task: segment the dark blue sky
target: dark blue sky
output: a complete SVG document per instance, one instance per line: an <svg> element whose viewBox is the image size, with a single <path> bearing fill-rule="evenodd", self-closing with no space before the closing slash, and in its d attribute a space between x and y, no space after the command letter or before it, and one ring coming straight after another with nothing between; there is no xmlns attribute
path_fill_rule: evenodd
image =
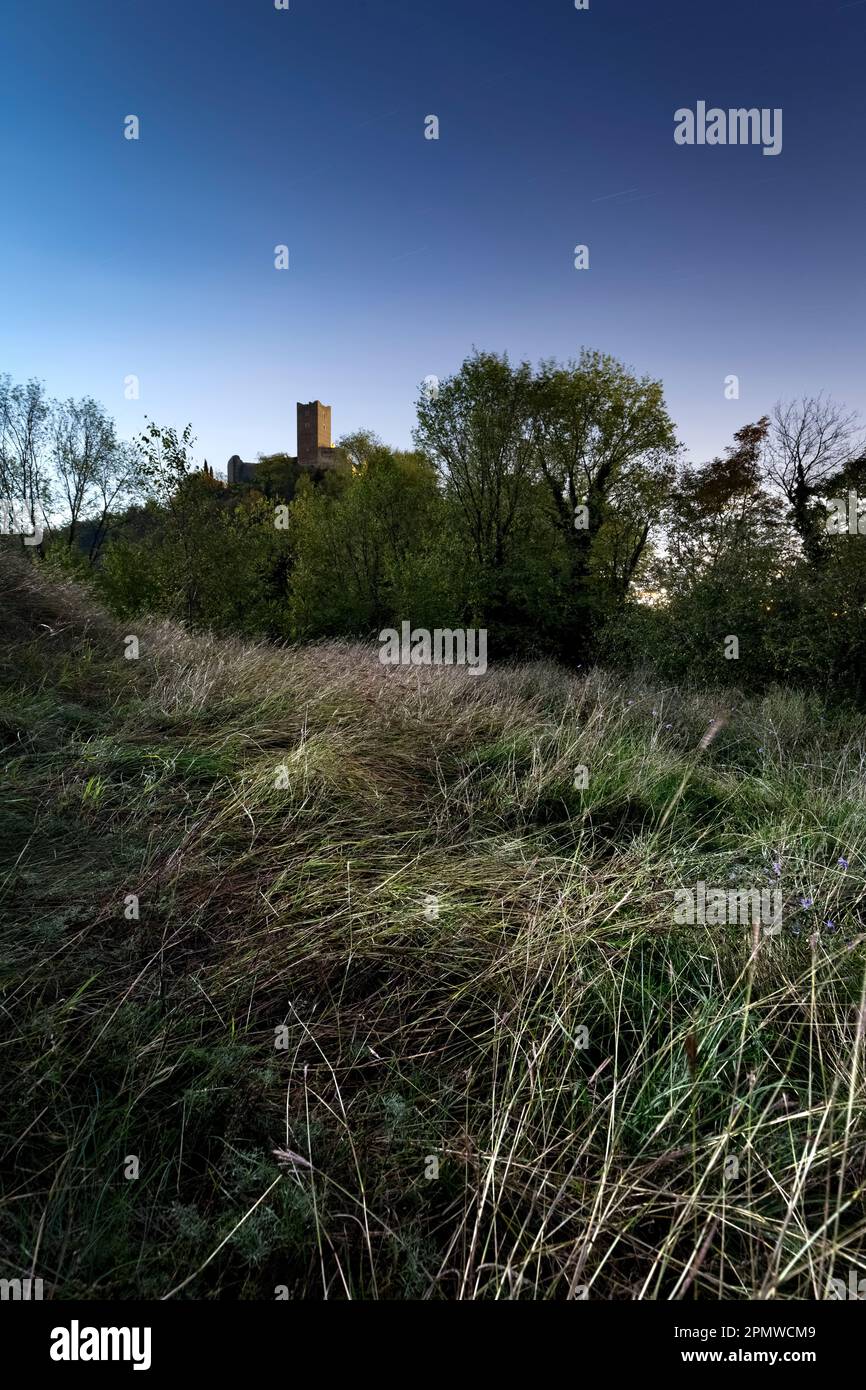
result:
<svg viewBox="0 0 866 1390"><path fill-rule="evenodd" d="M263 0L4 0L0 95L3 214L0 220L0 370L43 377L51 394L97 395L131 436L147 414L161 423L194 424L201 455L222 468L229 454L295 448L294 401L318 397L333 405L335 435L368 424L393 444L409 444L419 381L454 370L473 345L536 359L596 346L661 379L682 439L695 459L719 451L737 427L770 409L775 398L823 389L864 409L864 60L866 0L591 0L587 13L564 0L296 0L285 13ZM771 158L756 147L680 147L673 142L674 110L701 100L715 106L783 108L783 150ZM590 247L590 271L573 269L575 244ZM274 270L274 245L290 246L290 270ZM142 121L138 143L122 138L128 113ZM140 401L124 400L124 378L140 377ZM439 142L423 138L428 113L441 119ZM725 400L724 378L740 378L740 400Z"/></svg>

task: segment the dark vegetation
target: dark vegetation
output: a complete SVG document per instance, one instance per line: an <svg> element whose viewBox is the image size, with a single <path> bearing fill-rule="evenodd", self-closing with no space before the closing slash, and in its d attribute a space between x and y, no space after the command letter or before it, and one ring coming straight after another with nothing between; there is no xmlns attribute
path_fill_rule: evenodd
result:
<svg viewBox="0 0 866 1390"><path fill-rule="evenodd" d="M95 402L49 407L38 388L4 389L4 478L47 531L38 548L7 536L0 546L0 917L4 1063L0 1080L0 1275L42 1277L52 1298L826 1298L830 1279L864 1270L866 744L862 730L864 538L827 531L834 496L858 483L860 449L850 421L821 397L742 428L725 457L695 469L680 461L659 388L592 354L571 369L518 367L481 355L419 404L417 451L400 454L364 433L342 441L348 466L330 477L289 477L279 459L260 488L229 488L191 462L192 436L151 425L135 450L119 445ZM382 668L371 635L406 618L420 626L490 625L490 668L482 680L457 667ZM785 927L677 925L674 892L697 882L782 891ZM727 636L739 636L739 659L724 658Z"/></svg>
<svg viewBox="0 0 866 1390"><path fill-rule="evenodd" d="M305 475L284 454L266 458L257 483L228 486L193 462L193 434L151 424L135 445L118 444L111 423L94 401L48 403L39 383L0 389L0 480L47 532L39 556L91 582L106 605L125 620L159 612L196 628L281 640L376 636L383 627L487 627L490 659L551 657L583 670L598 661L625 670L651 662L663 680L706 680L759 692L778 682L862 701L866 663L866 539L838 526L838 507L850 497L855 532L866 461L854 418L823 395L776 406L771 414L739 428L724 455L696 467L684 461L659 383L633 374L610 357L586 351L569 366L517 364L492 354L474 354L453 376L419 395L415 452L388 449L368 430L341 439L343 466L324 476Z"/></svg>

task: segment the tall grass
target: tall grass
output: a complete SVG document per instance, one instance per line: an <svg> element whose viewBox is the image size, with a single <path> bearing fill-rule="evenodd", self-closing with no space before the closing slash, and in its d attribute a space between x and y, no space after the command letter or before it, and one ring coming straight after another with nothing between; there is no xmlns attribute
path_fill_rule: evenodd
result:
<svg viewBox="0 0 866 1390"><path fill-rule="evenodd" d="M754 701L530 664L488 670L382 668L372 647L334 642L296 649L213 641L166 624L135 624L141 659L124 660L124 630L84 597L2 557L2 683L3 1151L0 1274L41 1276L53 1298L826 1298L830 1279L864 1273L864 864L866 860L866 738L854 719L791 690ZM698 882L783 888L785 928L676 926L673 890Z"/></svg>

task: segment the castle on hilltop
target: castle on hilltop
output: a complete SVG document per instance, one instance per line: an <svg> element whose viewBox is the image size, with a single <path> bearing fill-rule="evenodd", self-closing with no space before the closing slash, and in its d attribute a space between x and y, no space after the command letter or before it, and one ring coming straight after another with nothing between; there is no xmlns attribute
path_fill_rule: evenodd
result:
<svg viewBox="0 0 866 1390"><path fill-rule="evenodd" d="M338 452L331 444L331 407L315 400L308 403L297 403L297 457L290 460L303 469L324 471L336 467L338 460ZM251 483L255 481L259 463L243 461L238 455L233 455L227 462L227 482L231 484L240 482Z"/></svg>

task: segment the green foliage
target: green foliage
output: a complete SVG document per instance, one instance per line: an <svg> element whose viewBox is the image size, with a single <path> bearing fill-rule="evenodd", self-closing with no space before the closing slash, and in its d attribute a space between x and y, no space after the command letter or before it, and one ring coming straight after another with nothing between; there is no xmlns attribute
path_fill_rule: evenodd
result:
<svg viewBox="0 0 866 1390"><path fill-rule="evenodd" d="M697 679L758 691L778 680L866 699L866 534L833 533L827 523L866 477L852 418L823 396L803 399L737 429L724 454L698 466L682 462L660 382L637 375L610 355L585 349L571 362L512 363L507 355L475 351L447 378L419 393L415 452L390 449L368 428L340 439L334 469L306 471L284 453L260 457L256 483L226 486L193 462L193 433L148 423L131 458L101 407L91 399L50 406L38 381L21 388L0 382L0 420L13 440L24 428L55 443L56 478L29 470L31 500L49 508L66 494L69 524L46 537L40 553L55 573L90 576L104 602L126 621L152 613L182 620L188 627L289 641L375 635L384 628L486 628L489 661L550 655L582 670L600 658L623 668L650 664L667 680ZM1 465L11 484L24 466L9 447ZM113 513L111 505L143 488L147 500ZM84 500L99 491L102 508L89 518Z"/></svg>
<svg viewBox="0 0 866 1390"><path fill-rule="evenodd" d="M304 475L296 461L284 452L270 455L260 455L258 459L254 487L272 502L289 502L294 498L299 478Z"/></svg>
<svg viewBox="0 0 866 1390"><path fill-rule="evenodd" d="M416 613L444 618L452 602L447 573L431 543L445 524L445 508L427 461L414 456L393 454L379 445L358 465L348 485L335 496L308 486L300 492L291 513L291 533L295 562L291 588L292 627L299 636L368 635L412 612L414 622Z"/></svg>

